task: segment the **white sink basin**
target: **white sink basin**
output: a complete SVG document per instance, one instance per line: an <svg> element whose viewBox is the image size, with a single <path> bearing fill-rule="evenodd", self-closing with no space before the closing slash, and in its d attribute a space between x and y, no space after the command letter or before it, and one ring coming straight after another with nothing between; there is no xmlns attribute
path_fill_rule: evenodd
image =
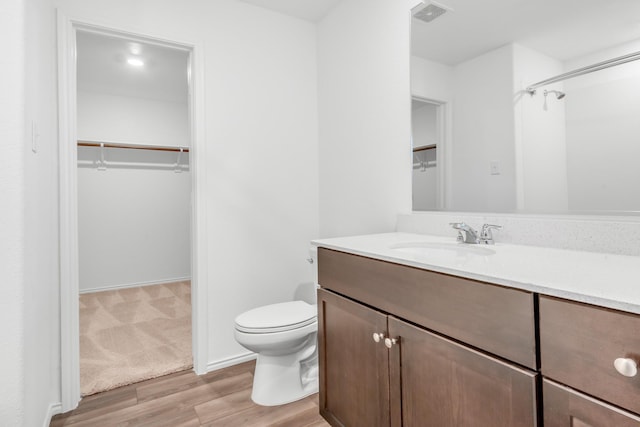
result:
<svg viewBox="0 0 640 427"><path fill-rule="evenodd" d="M485 246L459 243L443 243L421 242L408 242L390 245L390 249L404 253L409 254L427 257L450 256L460 257L475 256L487 256L495 254L495 250Z"/></svg>

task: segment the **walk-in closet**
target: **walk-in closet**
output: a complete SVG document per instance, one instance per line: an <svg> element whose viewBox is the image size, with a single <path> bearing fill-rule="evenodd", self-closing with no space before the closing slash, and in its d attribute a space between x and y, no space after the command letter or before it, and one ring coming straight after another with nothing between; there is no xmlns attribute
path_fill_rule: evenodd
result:
<svg viewBox="0 0 640 427"><path fill-rule="evenodd" d="M189 52L161 44L87 30L77 32L77 189L80 309L80 386L82 395L88 395L127 384L190 368L192 364L191 299L191 181L188 72Z"/></svg>

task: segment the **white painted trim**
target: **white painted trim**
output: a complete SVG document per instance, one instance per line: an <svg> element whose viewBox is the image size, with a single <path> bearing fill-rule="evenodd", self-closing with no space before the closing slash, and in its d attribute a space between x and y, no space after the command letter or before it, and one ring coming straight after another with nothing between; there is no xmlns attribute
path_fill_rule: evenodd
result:
<svg viewBox="0 0 640 427"><path fill-rule="evenodd" d="M208 197L206 167L207 163L205 125L205 88L204 83L205 69L204 56L205 48L202 42L191 45L189 68L189 112L191 127L191 150L194 155L190 157L192 174L192 218L191 222L192 232L191 248L192 278L192 342L194 371L200 375L207 372L209 327L208 320L208 267L207 244L207 201Z"/></svg>
<svg viewBox="0 0 640 427"><path fill-rule="evenodd" d="M158 285L177 282L190 281L192 277L182 277L180 278L172 278L160 280L152 281L140 282L124 284L99 287L84 289L82 289L78 292L81 294L99 292L109 291L123 289L127 289L137 287L141 287Z"/></svg>
<svg viewBox="0 0 640 427"><path fill-rule="evenodd" d="M58 12L58 62L59 138L59 177L60 241L60 300L61 370L61 409L65 412L76 408L81 398L79 368L79 305L77 296L79 289L78 278L79 274L78 261L77 177L76 164L77 158L76 103L75 34L72 21Z"/></svg>
<svg viewBox="0 0 640 427"><path fill-rule="evenodd" d="M60 252L61 370L61 411L66 412L75 408L80 401L79 360L79 316L78 297L79 293L78 278L79 271L78 252L77 181L75 35L77 29L136 39L181 49L190 52L189 88L191 96L190 102L192 182L192 226L191 235L193 359L194 371L199 374L206 373L208 354L207 254L206 205L207 190L206 167L204 64L203 58L205 49L202 42L183 42L171 37L162 37L145 34L139 31L122 29L114 25L93 23L88 19L71 18L58 11L58 70L60 185Z"/></svg>
<svg viewBox="0 0 640 427"><path fill-rule="evenodd" d="M62 404L59 402L55 403L50 404L45 415L45 418L43 422L43 427L49 427L53 416L62 413Z"/></svg>
<svg viewBox="0 0 640 427"><path fill-rule="evenodd" d="M207 364L206 372L216 371L217 370L249 361L257 359L257 354L252 352L249 352L242 354L217 361L211 362Z"/></svg>

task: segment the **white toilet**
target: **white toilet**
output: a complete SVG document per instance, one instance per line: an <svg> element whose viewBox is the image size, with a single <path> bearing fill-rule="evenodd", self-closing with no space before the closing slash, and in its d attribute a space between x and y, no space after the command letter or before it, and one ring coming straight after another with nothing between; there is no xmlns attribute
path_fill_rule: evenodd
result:
<svg viewBox="0 0 640 427"><path fill-rule="evenodd" d="M318 391L317 330L317 306L304 301L291 301L256 308L239 315L235 320L235 338L239 344L258 354L255 369L252 393L252 400L259 405L272 406L285 404L301 399ZM315 257L312 251L313 267L315 272ZM315 301L315 279L312 293Z"/></svg>

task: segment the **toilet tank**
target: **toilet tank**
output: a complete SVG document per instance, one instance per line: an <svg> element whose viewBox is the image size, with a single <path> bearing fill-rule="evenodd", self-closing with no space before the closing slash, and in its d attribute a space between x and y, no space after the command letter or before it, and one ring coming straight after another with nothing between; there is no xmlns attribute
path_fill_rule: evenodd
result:
<svg viewBox="0 0 640 427"><path fill-rule="evenodd" d="M301 300L314 305L317 303L317 286L318 281L317 258L317 247L311 246L309 250L309 255L305 263L307 263L309 270L309 274L308 276L310 280L300 284L297 287L294 294L294 300Z"/></svg>
<svg viewBox="0 0 640 427"><path fill-rule="evenodd" d="M318 286L318 248L315 246L311 246L309 250L309 254L310 256L309 260L311 260L310 264L312 272L312 281L314 285Z"/></svg>

